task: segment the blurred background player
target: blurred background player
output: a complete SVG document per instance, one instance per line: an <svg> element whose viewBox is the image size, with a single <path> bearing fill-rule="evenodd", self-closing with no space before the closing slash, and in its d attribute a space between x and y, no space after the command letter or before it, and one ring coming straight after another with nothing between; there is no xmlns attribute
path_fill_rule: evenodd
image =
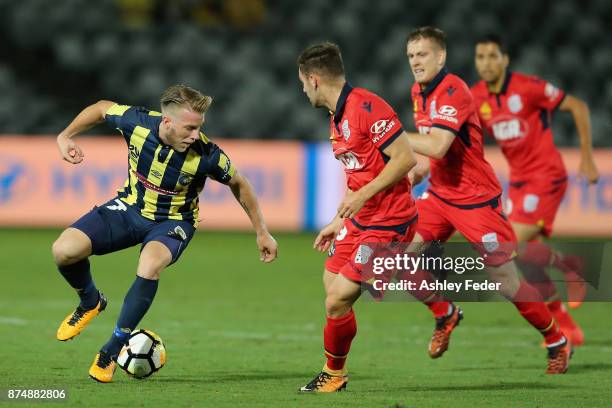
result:
<svg viewBox="0 0 612 408"><path fill-rule="evenodd" d="M411 177L418 182L431 168L430 187L416 203L420 218L415 237L416 242L445 241L457 230L482 253L489 273L494 280L502 283L500 293L512 301L522 316L543 335L548 349L548 363L547 374L566 373L571 352L570 345L550 313L537 290L524 281L520 281L513 261L516 239L511 226L502 211L501 200L501 187L490 165L484 158L482 132L471 92L463 80L446 70L446 35L436 27L421 27L410 33L407 42L407 57L416 82L412 88L412 95L415 124L419 132L408 134L410 144L416 153L429 157L430 166L422 164L413 170ZM445 318L449 336L457 319L450 315ZM442 337L440 341L448 341Z"/></svg>
<svg viewBox="0 0 612 408"><path fill-rule="evenodd" d="M561 156L554 144L550 122L552 113L558 109L571 112L580 139L581 157L578 174L590 183L597 183L599 174L593 158L589 109L585 102L564 92L542 79L508 70L509 56L500 36L491 34L477 40L475 48L475 66L481 80L471 88L480 120L488 133L496 140L509 164L510 170L509 196L506 210L518 241L528 244L519 247L519 260L528 264L525 276L539 290L548 302L548 307L574 345L581 345L584 340L583 332L573 321L560 301L554 284L543 268L553 266L564 272L567 283L569 303L573 308L579 306L585 294L586 288L580 274L580 263L578 258L552 250L548 245L538 242L541 237L550 237L555 216L565 193L568 183L567 173Z"/></svg>
<svg viewBox="0 0 612 408"><path fill-rule="evenodd" d="M372 249L366 243L412 242L417 216L410 184L406 175L416 162L402 126L395 111L380 97L362 88L354 88L346 80L340 49L337 45L327 42L311 46L303 51L298 58L299 78L303 85L303 90L314 107L327 109L330 114L330 140L333 154L344 167L347 183L347 191L334 220L320 231L314 242L314 248L320 251L329 251L323 278L326 294L326 311L327 323L324 329L324 345L327 361L322 370L311 382L301 388L301 392L333 392L343 390L348 382L348 372L345 365L351 344L357 330L355 316L352 306L361 294L361 284L364 280L364 266L372 256Z"/></svg>
<svg viewBox="0 0 612 408"><path fill-rule="evenodd" d="M162 270L178 260L193 236L198 220L198 198L207 178L227 184L249 217L257 234L257 244L262 262L272 262L277 256L277 243L268 232L253 189L248 181L238 172L224 152L200 131L212 99L189 87L178 85L166 89L161 97L161 113L107 101L100 101L84 109L56 139L63 159L73 164L80 164L86 156L72 138L104 120L122 133L129 148L128 163L128 180L115 198L89 212L64 231L53 245L53 256L60 272L80 296L80 304L61 324L57 332L57 339L63 341L70 340L80 333L92 319L105 309L107 300L94 284L90 270L89 256L107 254L138 244L142 244L136 278L126 295L115 329L108 342L102 346L89 371L90 377L100 382L111 382L116 365L117 355L153 302Z"/></svg>

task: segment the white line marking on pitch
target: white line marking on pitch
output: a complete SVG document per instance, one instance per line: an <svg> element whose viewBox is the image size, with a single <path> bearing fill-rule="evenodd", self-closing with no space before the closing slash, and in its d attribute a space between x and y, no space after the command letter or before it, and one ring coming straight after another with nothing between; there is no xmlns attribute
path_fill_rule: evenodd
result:
<svg viewBox="0 0 612 408"><path fill-rule="evenodd" d="M11 325L26 325L27 321L23 319L12 317L6 317L0 316L0 324Z"/></svg>

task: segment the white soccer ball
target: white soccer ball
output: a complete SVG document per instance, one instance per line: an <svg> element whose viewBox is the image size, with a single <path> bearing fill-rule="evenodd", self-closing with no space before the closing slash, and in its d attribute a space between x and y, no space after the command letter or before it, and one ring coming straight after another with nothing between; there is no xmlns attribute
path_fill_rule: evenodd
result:
<svg viewBox="0 0 612 408"><path fill-rule="evenodd" d="M149 330L140 329L131 333L128 344L121 350L117 359L118 365L129 375L138 379L143 379L148 377L163 367L166 361L166 351L162 339L156 334Z"/></svg>

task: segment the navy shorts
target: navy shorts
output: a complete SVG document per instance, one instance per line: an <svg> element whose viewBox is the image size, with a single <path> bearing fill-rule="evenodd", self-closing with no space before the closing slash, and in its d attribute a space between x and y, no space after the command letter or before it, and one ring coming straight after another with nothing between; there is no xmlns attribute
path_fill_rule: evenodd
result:
<svg viewBox="0 0 612 408"><path fill-rule="evenodd" d="M145 218L135 209L118 198L114 198L101 206L97 206L70 226L85 233L90 239L92 243L92 252L96 255L101 255L124 249L138 244L142 244L141 250L149 241L158 241L165 245L170 251L172 255L172 264L178 259L190 241L195 231L194 227L190 222L178 220L153 221Z"/></svg>

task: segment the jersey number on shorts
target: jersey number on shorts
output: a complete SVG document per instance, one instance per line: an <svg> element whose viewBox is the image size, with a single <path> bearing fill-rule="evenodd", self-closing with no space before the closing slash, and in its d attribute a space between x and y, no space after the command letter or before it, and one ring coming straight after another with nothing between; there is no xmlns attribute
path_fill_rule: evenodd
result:
<svg viewBox="0 0 612 408"><path fill-rule="evenodd" d="M127 209L126 205L119 199L118 199L113 200L117 203L116 205L112 205L106 206L107 209L112 210L126 211Z"/></svg>

